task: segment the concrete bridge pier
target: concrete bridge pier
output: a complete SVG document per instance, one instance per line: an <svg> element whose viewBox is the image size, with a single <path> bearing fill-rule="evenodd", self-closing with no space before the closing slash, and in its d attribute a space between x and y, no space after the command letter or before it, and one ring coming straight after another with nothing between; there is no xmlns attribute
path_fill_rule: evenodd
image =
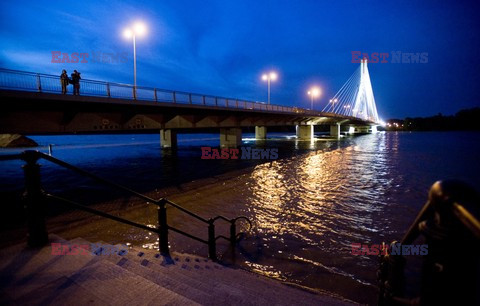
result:
<svg viewBox="0 0 480 306"><path fill-rule="evenodd" d="M161 129L160 132L160 143L162 148L176 148L177 146L177 133L175 130L169 129Z"/></svg>
<svg viewBox="0 0 480 306"><path fill-rule="evenodd" d="M314 126L312 125L297 125L296 128L296 135L298 139L305 140L310 140L314 138Z"/></svg>
<svg viewBox="0 0 480 306"><path fill-rule="evenodd" d="M376 133L378 132L377 127L376 125L370 126L358 126L353 125L355 126L350 126L348 132L350 134L363 134Z"/></svg>
<svg viewBox="0 0 480 306"><path fill-rule="evenodd" d="M353 134L365 134L369 133L370 127L371 126L360 126L356 125L358 126L353 126L353 130L351 126L350 132L351 130Z"/></svg>
<svg viewBox="0 0 480 306"><path fill-rule="evenodd" d="M337 139L340 138L341 134L341 124L339 123L337 123L333 125L330 125L330 136L337 138Z"/></svg>
<svg viewBox="0 0 480 306"><path fill-rule="evenodd" d="M267 131L267 127L265 126L255 126L255 138L258 140L264 140L266 139Z"/></svg>
<svg viewBox="0 0 480 306"><path fill-rule="evenodd" d="M223 148L234 148L240 146L242 142L242 132L241 128L221 128L220 131L220 146Z"/></svg>

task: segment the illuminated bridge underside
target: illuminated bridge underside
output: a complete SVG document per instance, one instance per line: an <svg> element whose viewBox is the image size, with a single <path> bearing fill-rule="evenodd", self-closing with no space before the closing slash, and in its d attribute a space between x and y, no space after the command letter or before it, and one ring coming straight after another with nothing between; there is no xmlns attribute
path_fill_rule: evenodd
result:
<svg viewBox="0 0 480 306"><path fill-rule="evenodd" d="M113 131L123 132L147 130L170 129L222 128L264 126L318 125L322 124L329 125L342 121L360 125L366 125L373 124L352 117L320 112L305 113L242 109L215 107L185 104L157 103L97 97L77 96L15 91L0 91L0 97L2 101L2 111L0 115L0 133L39 134L50 133L57 134L80 133L89 133Z"/></svg>

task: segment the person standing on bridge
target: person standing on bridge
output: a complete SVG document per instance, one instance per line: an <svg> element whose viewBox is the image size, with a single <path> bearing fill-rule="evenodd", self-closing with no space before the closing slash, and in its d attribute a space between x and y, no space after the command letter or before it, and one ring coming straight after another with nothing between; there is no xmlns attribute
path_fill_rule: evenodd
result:
<svg viewBox="0 0 480 306"><path fill-rule="evenodd" d="M62 70L62 74L61 74L60 78L62 89L62 94L66 94L67 92L67 87L69 83L69 79L66 70Z"/></svg>
<svg viewBox="0 0 480 306"><path fill-rule="evenodd" d="M74 89L73 94L75 95L79 95L80 83L80 81L81 77L79 72L76 71L78 70L74 70L74 71L71 75L73 85Z"/></svg>

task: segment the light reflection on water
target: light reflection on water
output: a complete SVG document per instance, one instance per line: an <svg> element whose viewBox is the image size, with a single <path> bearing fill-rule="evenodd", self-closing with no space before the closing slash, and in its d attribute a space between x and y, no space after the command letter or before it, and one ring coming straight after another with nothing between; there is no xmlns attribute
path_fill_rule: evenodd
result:
<svg viewBox="0 0 480 306"><path fill-rule="evenodd" d="M259 235L267 248L262 248L262 254L254 266L247 262L256 271L286 279L311 287L327 289L360 302L375 303L376 272L379 260L374 256L352 256L351 243L375 244L400 239L425 201L428 189L433 182L440 179L457 178L465 180L478 188L478 175L479 167L474 161L472 146L478 148L479 134L420 133L416 134L398 133L379 133L346 140L350 145L331 150L320 150L297 156L256 166L247 181L246 203L249 216L253 218Z"/></svg>
<svg viewBox="0 0 480 306"><path fill-rule="evenodd" d="M218 181L216 185L197 192L183 192L173 200L206 218L220 214L229 217L247 215L255 224L255 234L240 243L238 261L258 273L310 287L328 290L362 303L375 303L377 258L373 256L351 256L351 243L379 243L401 238L426 199L428 189L437 179L456 178L465 180L480 188L479 167L474 152L480 151L480 133L453 133L381 133L329 142L321 141L310 142L285 139L278 142L267 141L282 150L309 150L304 153L257 165L249 171L230 180ZM193 165L209 175L235 168L234 161L199 161L200 150L195 148L187 151L191 159L173 160L175 166L171 172L165 172L172 166L163 154L164 160L157 158L158 148L146 146L130 151L122 151L118 158L111 159L113 146L104 157L91 149L83 151L98 159L92 165L95 169L111 161L110 174L117 179L119 172L130 173L136 184L157 187L159 178L178 181L174 176L188 174ZM157 238L142 231L110 230L112 237L122 243L126 241L149 248L158 248ZM181 229L205 237L206 232L204 224L197 226L169 210L169 222ZM172 235L172 250L206 255L206 248L200 249L189 240L183 244ZM156 225L156 211L145 211L135 216L134 221ZM75 164L88 160L82 155L65 155L66 159ZM83 238L109 241L107 236Z"/></svg>
<svg viewBox="0 0 480 306"><path fill-rule="evenodd" d="M254 219L258 233L269 243L277 244L282 241L286 259L308 263L333 273L357 280L360 284L371 284L372 277L367 277L368 281L353 277L358 271L350 271L334 263L340 258L351 258L351 243L356 242L370 243L375 234L382 230L381 225L375 222L376 214L382 211L385 204L383 195L390 189L392 180L388 179L389 163L385 153L385 134L381 133L364 139L359 138L355 145L330 151L316 151L284 160L276 161L256 166L248 181L247 187L250 192L247 202L249 213ZM278 268L267 264L262 270L267 274L278 273ZM258 264L254 267L259 270Z"/></svg>

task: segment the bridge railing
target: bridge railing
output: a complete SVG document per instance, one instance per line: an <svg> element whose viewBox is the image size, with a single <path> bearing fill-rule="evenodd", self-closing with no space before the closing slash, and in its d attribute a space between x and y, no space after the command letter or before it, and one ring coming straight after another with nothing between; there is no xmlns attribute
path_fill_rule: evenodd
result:
<svg viewBox="0 0 480 306"><path fill-rule="evenodd" d="M319 112L299 108L268 104L240 99L222 97L186 92L139 86L135 88L133 85L84 79L80 80L80 94L83 96L91 96L135 100L168 103L188 104L215 107L252 110L271 111L287 113L319 115ZM0 89L47 93L62 94L62 89L59 76L29 72L0 68ZM73 85L69 85L67 94L73 94Z"/></svg>

